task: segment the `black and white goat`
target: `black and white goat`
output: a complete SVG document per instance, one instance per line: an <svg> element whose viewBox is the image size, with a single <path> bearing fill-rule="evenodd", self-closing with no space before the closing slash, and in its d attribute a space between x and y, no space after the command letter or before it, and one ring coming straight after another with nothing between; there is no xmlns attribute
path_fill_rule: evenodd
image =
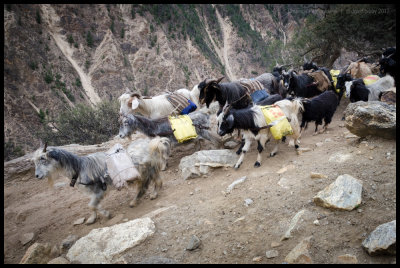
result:
<svg viewBox="0 0 400 268"><path fill-rule="evenodd" d="M108 211L101 208L100 203L103 198L108 187L115 188L112 180L108 174L106 161L107 159L107 154L103 152L99 152L83 156L79 156L57 147L47 147L46 143L44 146L35 151L32 159L35 165L35 177L38 179L48 178L48 183L52 186L54 179L61 175L71 178L70 186L77 184L77 187L90 195L91 199L88 205L92 211L91 216L87 219L86 224L90 224L94 223L97 217L97 212L106 217L111 217ZM150 183L154 181L154 190L150 197L152 199L156 198L158 194L158 190L161 189L162 183L160 175L160 169L162 165L160 148L164 146L159 136L148 143L149 154L144 159L143 157L138 165L140 177L132 182L127 182L128 189L132 187L135 193L133 199L129 204L131 207L136 205L138 200L146 191Z"/></svg>
<svg viewBox="0 0 400 268"><path fill-rule="evenodd" d="M324 119L324 124L323 129L318 133L323 133L326 129L328 125L331 121L334 114L339 103L339 96L335 91L331 90L327 90L321 94L310 99L302 99L302 103L304 108L302 114L302 121L300 127L302 132L304 127L305 130L309 122L315 121L315 131L313 135L316 135L318 130L318 125L321 125Z"/></svg>
<svg viewBox="0 0 400 268"><path fill-rule="evenodd" d="M242 109L234 109L227 105L225 105L222 113L220 113L217 119L218 123L218 134L223 137L225 134L232 133L234 129L244 130L243 137L245 142L242 148L241 147L237 153L241 155L234 167L238 169L242 163L244 156L250 148L251 143L254 138L258 144L257 148L258 150L257 160L254 165L256 167L260 167L262 159L261 155L266 143L271 137L270 128L274 124L267 124L260 106L256 105ZM295 99L294 101L282 100L274 103L281 108L284 114L290 122L293 132L293 134L289 136L294 139L296 151L299 147L300 130L297 115L302 108L302 104L300 100ZM270 156L274 156L278 149L278 144L281 140L275 140L275 145L273 150L271 151Z"/></svg>
<svg viewBox="0 0 400 268"><path fill-rule="evenodd" d="M363 79L359 79L351 81L345 83L346 89L346 97L350 97L350 102L354 102L362 100L363 101L374 101L379 100L379 96L381 92L391 88L395 86L395 81L393 77L389 75L386 75L375 82L366 86Z"/></svg>
<svg viewBox="0 0 400 268"><path fill-rule="evenodd" d="M290 70L287 72L283 72L282 74L283 82L288 94L291 94L297 97L303 97L308 98L321 94L321 92L317 87L317 86L314 82L313 78L309 76L306 74L297 75L295 71L294 70Z"/></svg>
<svg viewBox="0 0 400 268"><path fill-rule="evenodd" d="M157 119L150 119L143 116L137 115L130 114L120 117L120 122L119 137L124 138L138 131L144 134L149 137L153 137L157 136L166 137L170 139L172 148L178 144L178 142L173 133L168 117L165 117ZM209 131L210 125L210 116L207 114L200 111L196 111L188 114L191 119L193 124L195 127L198 138L195 140L205 139L211 141L215 146L219 146L220 140L213 132Z"/></svg>

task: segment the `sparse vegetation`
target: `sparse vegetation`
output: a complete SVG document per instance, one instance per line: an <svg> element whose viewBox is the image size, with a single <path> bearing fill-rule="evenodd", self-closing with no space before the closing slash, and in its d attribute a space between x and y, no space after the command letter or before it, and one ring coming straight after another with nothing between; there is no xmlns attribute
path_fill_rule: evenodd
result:
<svg viewBox="0 0 400 268"><path fill-rule="evenodd" d="M25 151L23 150L21 146L15 144L14 140L11 137L10 139L4 142L4 161L8 161L22 156L25 155Z"/></svg>
<svg viewBox="0 0 400 268"><path fill-rule="evenodd" d="M47 116L43 125L43 130L36 133L37 136L44 140L47 140L50 144L58 146L67 144L76 143L84 145L97 144L107 141L117 133L119 128L118 120L108 120L111 118L118 118L119 104L116 99L111 101L104 101L100 103L94 108L84 104L77 104L74 108L70 109L69 108L61 110L58 116ZM55 133L48 124L50 124L56 131Z"/></svg>
<svg viewBox="0 0 400 268"><path fill-rule="evenodd" d="M88 31L86 37L87 44L89 47L93 47L93 39L92 35L90 31Z"/></svg>
<svg viewBox="0 0 400 268"><path fill-rule="evenodd" d="M47 84L49 84L53 81L54 77L53 79L53 75L51 71L52 70L48 70L44 75L44 79Z"/></svg>

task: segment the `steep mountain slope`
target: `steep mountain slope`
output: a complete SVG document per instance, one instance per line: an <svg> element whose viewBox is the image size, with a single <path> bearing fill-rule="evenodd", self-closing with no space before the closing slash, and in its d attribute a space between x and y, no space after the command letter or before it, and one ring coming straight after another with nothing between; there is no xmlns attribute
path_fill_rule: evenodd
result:
<svg viewBox="0 0 400 268"><path fill-rule="evenodd" d="M37 5L4 5L4 28L5 32L4 51L4 125L5 143L15 150L4 156L9 159L33 150L39 145L39 138L36 133L42 129L43 119L51 115L55 115L80 103L93 106L103 100L115 99L128 89L146 95L156 95L165 91L174 91L180 88L191 88L205 78L225 76L225 82L243 77L252 77L267 71L280 59L267 53L265 48L274 42L285 42L293 33L293 26L299 23L289 16L285 25L279 22L279 17L273 18L274 13L281 14L282 6L267 7L263 5L133 5L101 4L61 5L39 4Z"/></svg>

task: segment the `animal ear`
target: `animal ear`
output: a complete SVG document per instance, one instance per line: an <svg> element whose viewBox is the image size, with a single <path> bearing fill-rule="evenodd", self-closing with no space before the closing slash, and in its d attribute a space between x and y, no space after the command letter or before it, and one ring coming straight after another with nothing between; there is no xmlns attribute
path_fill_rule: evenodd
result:
<svg viewBox="0 0 400 268"><path fill-rule="evenodd" d="M139 101L137 97L135 96L136 97L131 97L128 103L128 107L129 105L132 109L132 110L136 109L139 105Z"/></svg>
<svg viewBox="0 0 400 268"><path fill-rule="evenodd" d="M234 117L233 114L231 114L227 117L226 121L228 125L229 129L233 128L234 121Z"/></svg>

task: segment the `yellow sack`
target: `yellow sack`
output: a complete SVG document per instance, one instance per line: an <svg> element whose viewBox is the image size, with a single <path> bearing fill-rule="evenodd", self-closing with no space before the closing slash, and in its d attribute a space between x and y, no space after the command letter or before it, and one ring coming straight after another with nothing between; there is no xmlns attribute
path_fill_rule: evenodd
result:
<svg viewBox="0 0 400 268"><path fill-rule="evenodd" d="M286 117L278 105L268 105L266 106L262 106L260 107L264 115L267 124L270 124L272 122L277 122L277 124L270 128L271 133L274 138L274 139L278 140L282 138L284 136L293 134L293 131Z"/></svg>
<svg viewBox="0 0 400 268"><path fill-rule="evenodd" d="M369 75L365 77L364 76L363 81L365 85L369 85L375 83L380 77L376 75Z"/></svg>
<svg viewBox="0 0 400 268"><path fill-rule="evenodd" d="M330 73L334 82L334 87L337 92L339 92L339 89L336 89L337 79L338 74L339 76L340 70L336 70L332 69L331 71L330 69Z"/></svg>
<svg viewBox="0 0 400 268"><path fill-rule="evenodd" d="M175 137L178 142L180 143L197 137L197 134L194 126L193 125L191 118L187 115L180 115L176 116L170 116L168 117Z"/></svg>

